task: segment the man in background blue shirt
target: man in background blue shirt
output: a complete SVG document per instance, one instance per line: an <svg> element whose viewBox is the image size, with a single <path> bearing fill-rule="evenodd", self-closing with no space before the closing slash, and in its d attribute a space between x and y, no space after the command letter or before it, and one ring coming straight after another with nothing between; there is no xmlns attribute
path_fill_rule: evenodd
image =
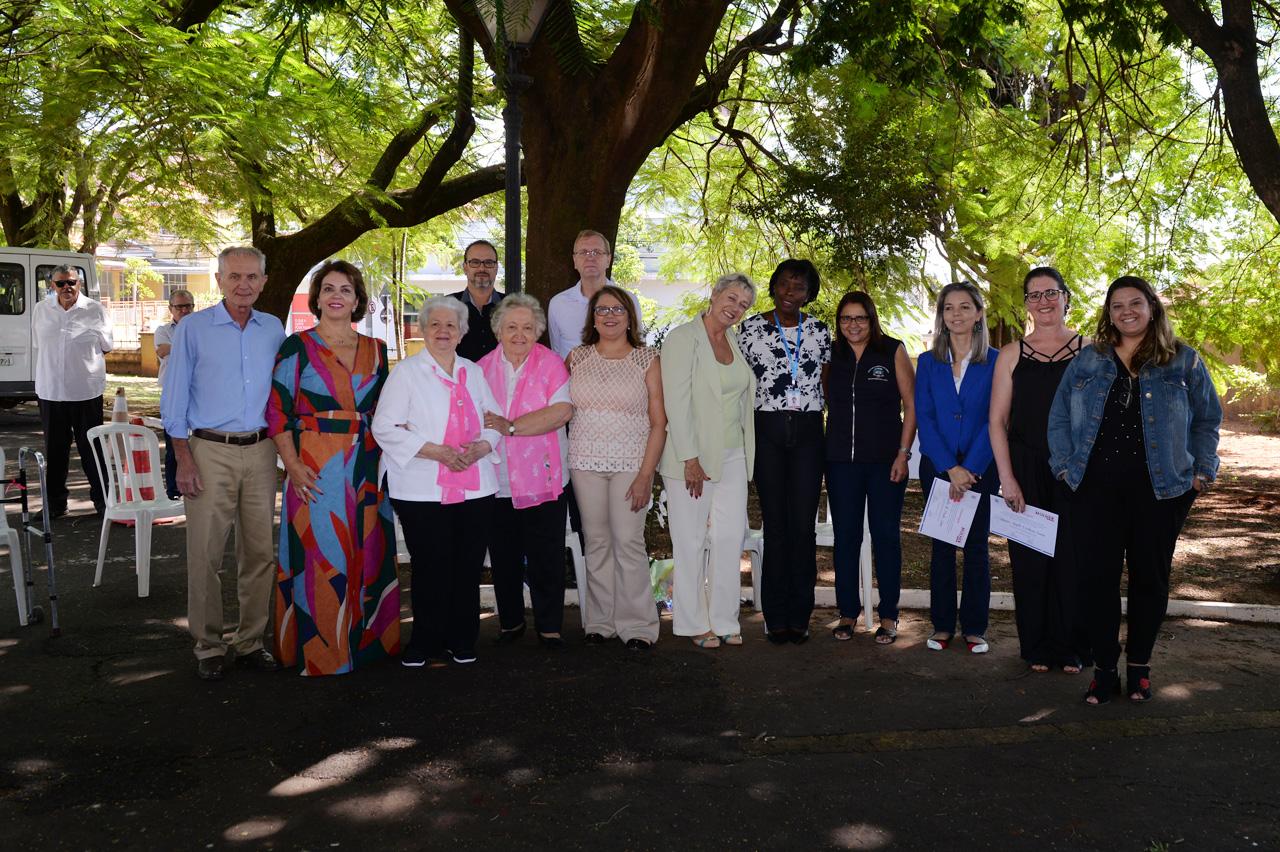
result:
<svg viewBox="0 0 1280 852"><path fill-rule="evenodd" d="M188 565L188 618L201 680L222 679L229 645L238 662L260 670L274 670L280 667L263 643L274 580L273 520L277 482L275 447L267 435L265 410L271 386L275 355L286 336L279 318L252 309L266 281L264 256L254 247L232 247L219 254L216 279L224 298L215 306L192 314L177 327L170 353L161 403L162 422L177 457L177 484L186 505ZM229 643L225 638L220 571L227 539L233 525L237 525L239 624Z"/></svg>

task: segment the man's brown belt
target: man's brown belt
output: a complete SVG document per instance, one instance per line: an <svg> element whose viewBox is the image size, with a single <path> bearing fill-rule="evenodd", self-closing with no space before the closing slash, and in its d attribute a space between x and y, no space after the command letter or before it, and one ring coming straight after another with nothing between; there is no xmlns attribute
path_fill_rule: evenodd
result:
<svg viewBox="0 0 1280 852"><path fill-rule="evenodd" d="M191 436L214 442L238 446L246 446L253 445L268 437L268 431L265 427L253 433L247 434L232 434L206 429L192 429Z"/></svg>

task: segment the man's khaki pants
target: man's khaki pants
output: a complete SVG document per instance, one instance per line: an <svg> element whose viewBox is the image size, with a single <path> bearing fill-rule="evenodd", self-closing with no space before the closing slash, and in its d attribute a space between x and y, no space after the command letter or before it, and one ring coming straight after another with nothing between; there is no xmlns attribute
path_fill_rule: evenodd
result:
<svg viewBox="0 0 1280 852"><path fill-rule="evenodd" d="M228 646L223 634L224 618L220 572L228 535L235 525L238 574L239 623L230 644L239 657L261 649L269 615L274 576L274 541L272 531L277 486L276 449L269 438L248 446L234 446L192 437L189 444L203 485L200 496L184 498L187 520L189 630L196 641L195 654L198 659L223 656Z"/></svg>

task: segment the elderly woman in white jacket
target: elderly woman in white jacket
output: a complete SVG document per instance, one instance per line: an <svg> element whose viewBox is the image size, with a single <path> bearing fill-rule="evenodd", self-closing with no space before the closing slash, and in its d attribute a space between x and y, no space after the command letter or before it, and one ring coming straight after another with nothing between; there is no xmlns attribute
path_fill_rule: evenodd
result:
<svg viewBox="0 0 1280 852"><path fill-rule="evenodd" d="M495 466L501 433L484 427L485 413L501 411L478 364L456 355L456 347L469 326L466 306L455 298L441 296L423 303L418 322L426 350L403 361L392 371L383 390L371 429L381 448L388 493L402 526L411 561L411 601L414 618L413 634L402 653L403 665L421 667L432 657L449 658L460 664L474 662L479 628L479 582L498 485Z"/></svg>

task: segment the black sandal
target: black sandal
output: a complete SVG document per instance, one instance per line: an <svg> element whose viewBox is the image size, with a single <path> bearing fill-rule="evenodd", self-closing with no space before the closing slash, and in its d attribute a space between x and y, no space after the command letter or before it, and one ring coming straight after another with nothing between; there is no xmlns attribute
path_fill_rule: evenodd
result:
<svg viewBox="0 0 1280 852"><path fill-rule="evenodd" d="M1126 691L1131 702L1136 703L1144 703L1150 701L1153 697L1152 693L1150 675L1150 665L1137 665L1129 664L1126 668Z"/></svg>
<svg viewBox="0 0 1280 852"><path fill-rule="evenodd" d="M834 639L841 641L847 641L852 639L855 631L855 623L846 623L837 624L832 630L832 635Z"/></svg>
<svg viewBox="0 0 1280 852"><path fill-rule="evenodd" d="M894 619L892 628L887 628L882 624L875 631L874 636L876 644L883 645L890 645L896 642L898 621Z"/></svg>
<svg viewBox="0 0 1280 852"><path fill-rule="evenodd" d="M1084 701L1087 706L1100 706L1110 702L1113 694L1119 694L1120 687L1117 669L1107 670L1095 667L1094 676L1084 697Z"/></svg>

